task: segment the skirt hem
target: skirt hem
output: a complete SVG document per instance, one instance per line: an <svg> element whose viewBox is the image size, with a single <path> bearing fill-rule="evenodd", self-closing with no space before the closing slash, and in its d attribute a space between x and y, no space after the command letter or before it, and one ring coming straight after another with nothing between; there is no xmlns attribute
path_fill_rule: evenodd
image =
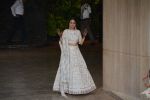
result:
<svg viewBox="0 0 150 100"><path fill-rule="evenodd" d="M96 86L94 86L90 88L89 89L76 91L75 90L71 90L67 89L69 90L64 90L65 93L72 94L76 94L74 95L79 94L87 94L95 90L96 88ZM53 91L61 92L60 91L60 89L58 88L54 88Z"/></svg>

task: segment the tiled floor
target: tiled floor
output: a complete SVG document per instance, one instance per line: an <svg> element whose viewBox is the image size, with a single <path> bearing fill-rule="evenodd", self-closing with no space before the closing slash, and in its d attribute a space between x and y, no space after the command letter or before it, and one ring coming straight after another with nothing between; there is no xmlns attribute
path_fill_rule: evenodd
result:
<svg viewBox="0 0 150 100"><path fill-rule="evenodd" d="M57 69L58 68L60 52L58 44L51 44L47 47L33 48L5 49L1 49L0 52L0 100L63 100L65 99L59 95L61 94L52 91L52 88ZM82 53L84 57L93 78L97 86L97 90L92 93L85 95L68 95L68 100L120 100L119 98L110 93L106 92L101 89L102 85L102 51L100 44L95 44L97 45L85 45L82 47L80 47Z"/></svg>

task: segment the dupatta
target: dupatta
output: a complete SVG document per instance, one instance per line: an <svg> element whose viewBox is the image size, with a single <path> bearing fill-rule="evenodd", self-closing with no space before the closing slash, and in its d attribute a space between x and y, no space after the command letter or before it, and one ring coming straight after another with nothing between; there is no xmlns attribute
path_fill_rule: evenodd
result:
<svg viewBox="0 0 150 100"><path fill-rule="evenodd" d="M61 89L63 89L67 86L69 85L67 85L69 81L69 69L70 57L70 53L68 43L68 39L66 38L66 34L64 31L62 38L61 37L59 43L61 51L60 64L59 63L60 71L60 85Z"/></svg>

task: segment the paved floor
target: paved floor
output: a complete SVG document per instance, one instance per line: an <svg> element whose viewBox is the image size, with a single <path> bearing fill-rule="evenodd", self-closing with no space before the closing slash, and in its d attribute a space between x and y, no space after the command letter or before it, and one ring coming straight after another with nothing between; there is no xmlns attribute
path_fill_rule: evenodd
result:
<svg viewBox="0 0 150 100"><path fill-rule="evenodd" d="M60 50L58 44L51 44L48 46L44 47L34 48L4 49L0 49L0 100L64 100L64 98L60 96L60 94L52 91L52 88L59 62ZM93 78L97 86L97 90L92 93L85 95L68 95L68 100L119 100L121 99L117 97L110 93L106 92L101 89L102 85L102 51L100 43L95 45L86 45L82 47L80 47L82 53L87 63L89 71L90 71Z"/></svg>

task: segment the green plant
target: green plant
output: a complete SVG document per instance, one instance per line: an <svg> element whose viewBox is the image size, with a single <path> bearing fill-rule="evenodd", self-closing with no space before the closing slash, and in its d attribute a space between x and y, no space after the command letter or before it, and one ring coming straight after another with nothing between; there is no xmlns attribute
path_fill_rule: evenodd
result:
<svg viewBox="0 0 150 100"><path fill-rule="evenodd" d="M80 0L56 0L55 4L53 4L53 8L51 8L50 12L49 10L48 19L48 35L51 36L56 36L57 34L56 30L57 30L58 27L61 31L65 29L66 28L68 28L68 23L71 18L75 18L77 22L78 23L79 23L80 13Z"/></svg>

